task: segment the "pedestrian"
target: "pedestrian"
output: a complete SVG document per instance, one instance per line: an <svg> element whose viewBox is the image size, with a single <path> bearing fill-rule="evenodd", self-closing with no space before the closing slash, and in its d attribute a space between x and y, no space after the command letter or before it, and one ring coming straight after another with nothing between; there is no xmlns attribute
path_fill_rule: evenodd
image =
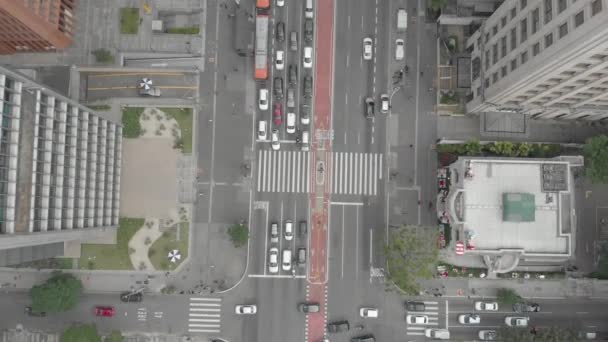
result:
<svg viewBox="0 0 608 342"><path fill-rule="evenodd" d="M413 148L413 144L410 144L409 147L412 148Z"/></svg>

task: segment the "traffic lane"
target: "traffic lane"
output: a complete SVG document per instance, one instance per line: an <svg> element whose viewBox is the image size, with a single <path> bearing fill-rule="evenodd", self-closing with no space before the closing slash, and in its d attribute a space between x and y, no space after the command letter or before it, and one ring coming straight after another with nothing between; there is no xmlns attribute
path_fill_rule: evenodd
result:
<svg viewBox="0 0 608 342"><path fill-rule="evenodd" d="M362 220L362 211L360 205L338 205L331 206L331 232L330 239L331 243L330 248L330 272L342 279L357 279L360 277L361 263L363 258L364 248L364 244L366 233L360 223Z"/></svg>
<svg viewBox="0 0 608 342"><path fill-rule="evenodd" d="M349 99L349 90L352 84L351 78L353 71L350 67L351 60L355 59L350 50L350 42L348 38L351 34L350 21L350 12L353 8L345 4L344 0L338 0L336 3L336 13L335 24L336 36L341 38L335 40L334 69L333 108L332 127L335 133L335 137L333 143L333 150L343 148L346 144L346 137L345 133L348 129L349 122L348 117L351 113L347 110Z"/></svg>
<svg viewBox="0 0 608 342"><path fill-rule="evenodd" d="M150 78L155 86L161 88L161 97L174 98L193 98L198 90L196 73L176 72L133 72L111 73L82 73L82 77L86 85L85 92L85 97L87 101L92 101L104 98L113 97L139 97L139 84L143 78Z"/></svg>
<svg viewBox="0 0 608 342"><path fill-rule="evenodd" d="M248 274L259 275L268 273L267 260L267 256L269 248L269 217L267 208L262 208L256 209L254 205L252 212L252 219L249 226L250 228L250 236L249 261Z"/></svg>
<svg viewBox="0 0 608 342"><path fill-rule="evenodd" d="M259 304L258 308L257 323L257 337L256 341L284 341L286 336L294 340L302 340L304 336L305 317L297 311L297 303L305 297L305 280L301 279L296 280L289 278L273 278L269 279L259 279L258 292L256 297Z"/></svg>

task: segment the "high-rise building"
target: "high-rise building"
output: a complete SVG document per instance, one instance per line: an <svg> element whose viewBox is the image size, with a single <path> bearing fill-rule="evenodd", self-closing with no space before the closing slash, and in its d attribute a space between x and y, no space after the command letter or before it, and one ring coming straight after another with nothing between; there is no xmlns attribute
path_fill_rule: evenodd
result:
<svg viewBox="0 0 608 342"><path fill-rule="evenodd" d="M526 114L535 119L605 120L608 116L608 2L604 0L506 0L482 25L468 40L466 45L471 53L471 94L467 101L466 108L468 113L513 112Z"/></svg>
<svg viewBox="0 0 608 342"><path fill-rule="evenodd" d="M0 54L12 54L16 52L37 52L52 51L65 48L71 45L74 23L75 0L0 0Z"/></svg>
<svg viewBox="0 0 608 342"><path fill-rule="evenodd" d="M27 261L65 255L66 250L79 250L80 242L110 242L114 239L119 216L122 136L121 124L103 116L49 89L21 74L0 66L0 265L12 265Z"/></svg>

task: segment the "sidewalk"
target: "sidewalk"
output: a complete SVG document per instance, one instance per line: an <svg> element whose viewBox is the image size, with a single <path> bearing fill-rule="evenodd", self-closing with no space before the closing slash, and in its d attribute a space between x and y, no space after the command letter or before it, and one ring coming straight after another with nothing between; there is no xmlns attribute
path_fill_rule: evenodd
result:
<svg viewBox="0 0 608 342"><path fill-rule="evenodd" d="M423 288L432 295L434 289L438 289L445 297L471 297L476 298L491 297L495 297L497 289L502 288L509 288L514 290L521 296L527 298L571 298L575 297L584 298L599 298L608 299L608 281L604 280L588 279L566 279L552 280L546 279L542 280L536 279L490 279L468 278L450 278L448 279L434 279L421 282Z"/></svg>

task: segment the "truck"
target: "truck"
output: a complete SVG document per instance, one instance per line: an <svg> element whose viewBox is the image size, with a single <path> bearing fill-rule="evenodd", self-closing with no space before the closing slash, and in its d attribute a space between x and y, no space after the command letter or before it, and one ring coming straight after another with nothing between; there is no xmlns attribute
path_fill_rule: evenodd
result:
<svg viewBox="0 0 608 342"><path fill-rule="evenodd" d="M407 17L407 13L405 9L401 8L397 10L397 29L398 31L402 31L407 29L407 22L408 18Z"/></svg>

